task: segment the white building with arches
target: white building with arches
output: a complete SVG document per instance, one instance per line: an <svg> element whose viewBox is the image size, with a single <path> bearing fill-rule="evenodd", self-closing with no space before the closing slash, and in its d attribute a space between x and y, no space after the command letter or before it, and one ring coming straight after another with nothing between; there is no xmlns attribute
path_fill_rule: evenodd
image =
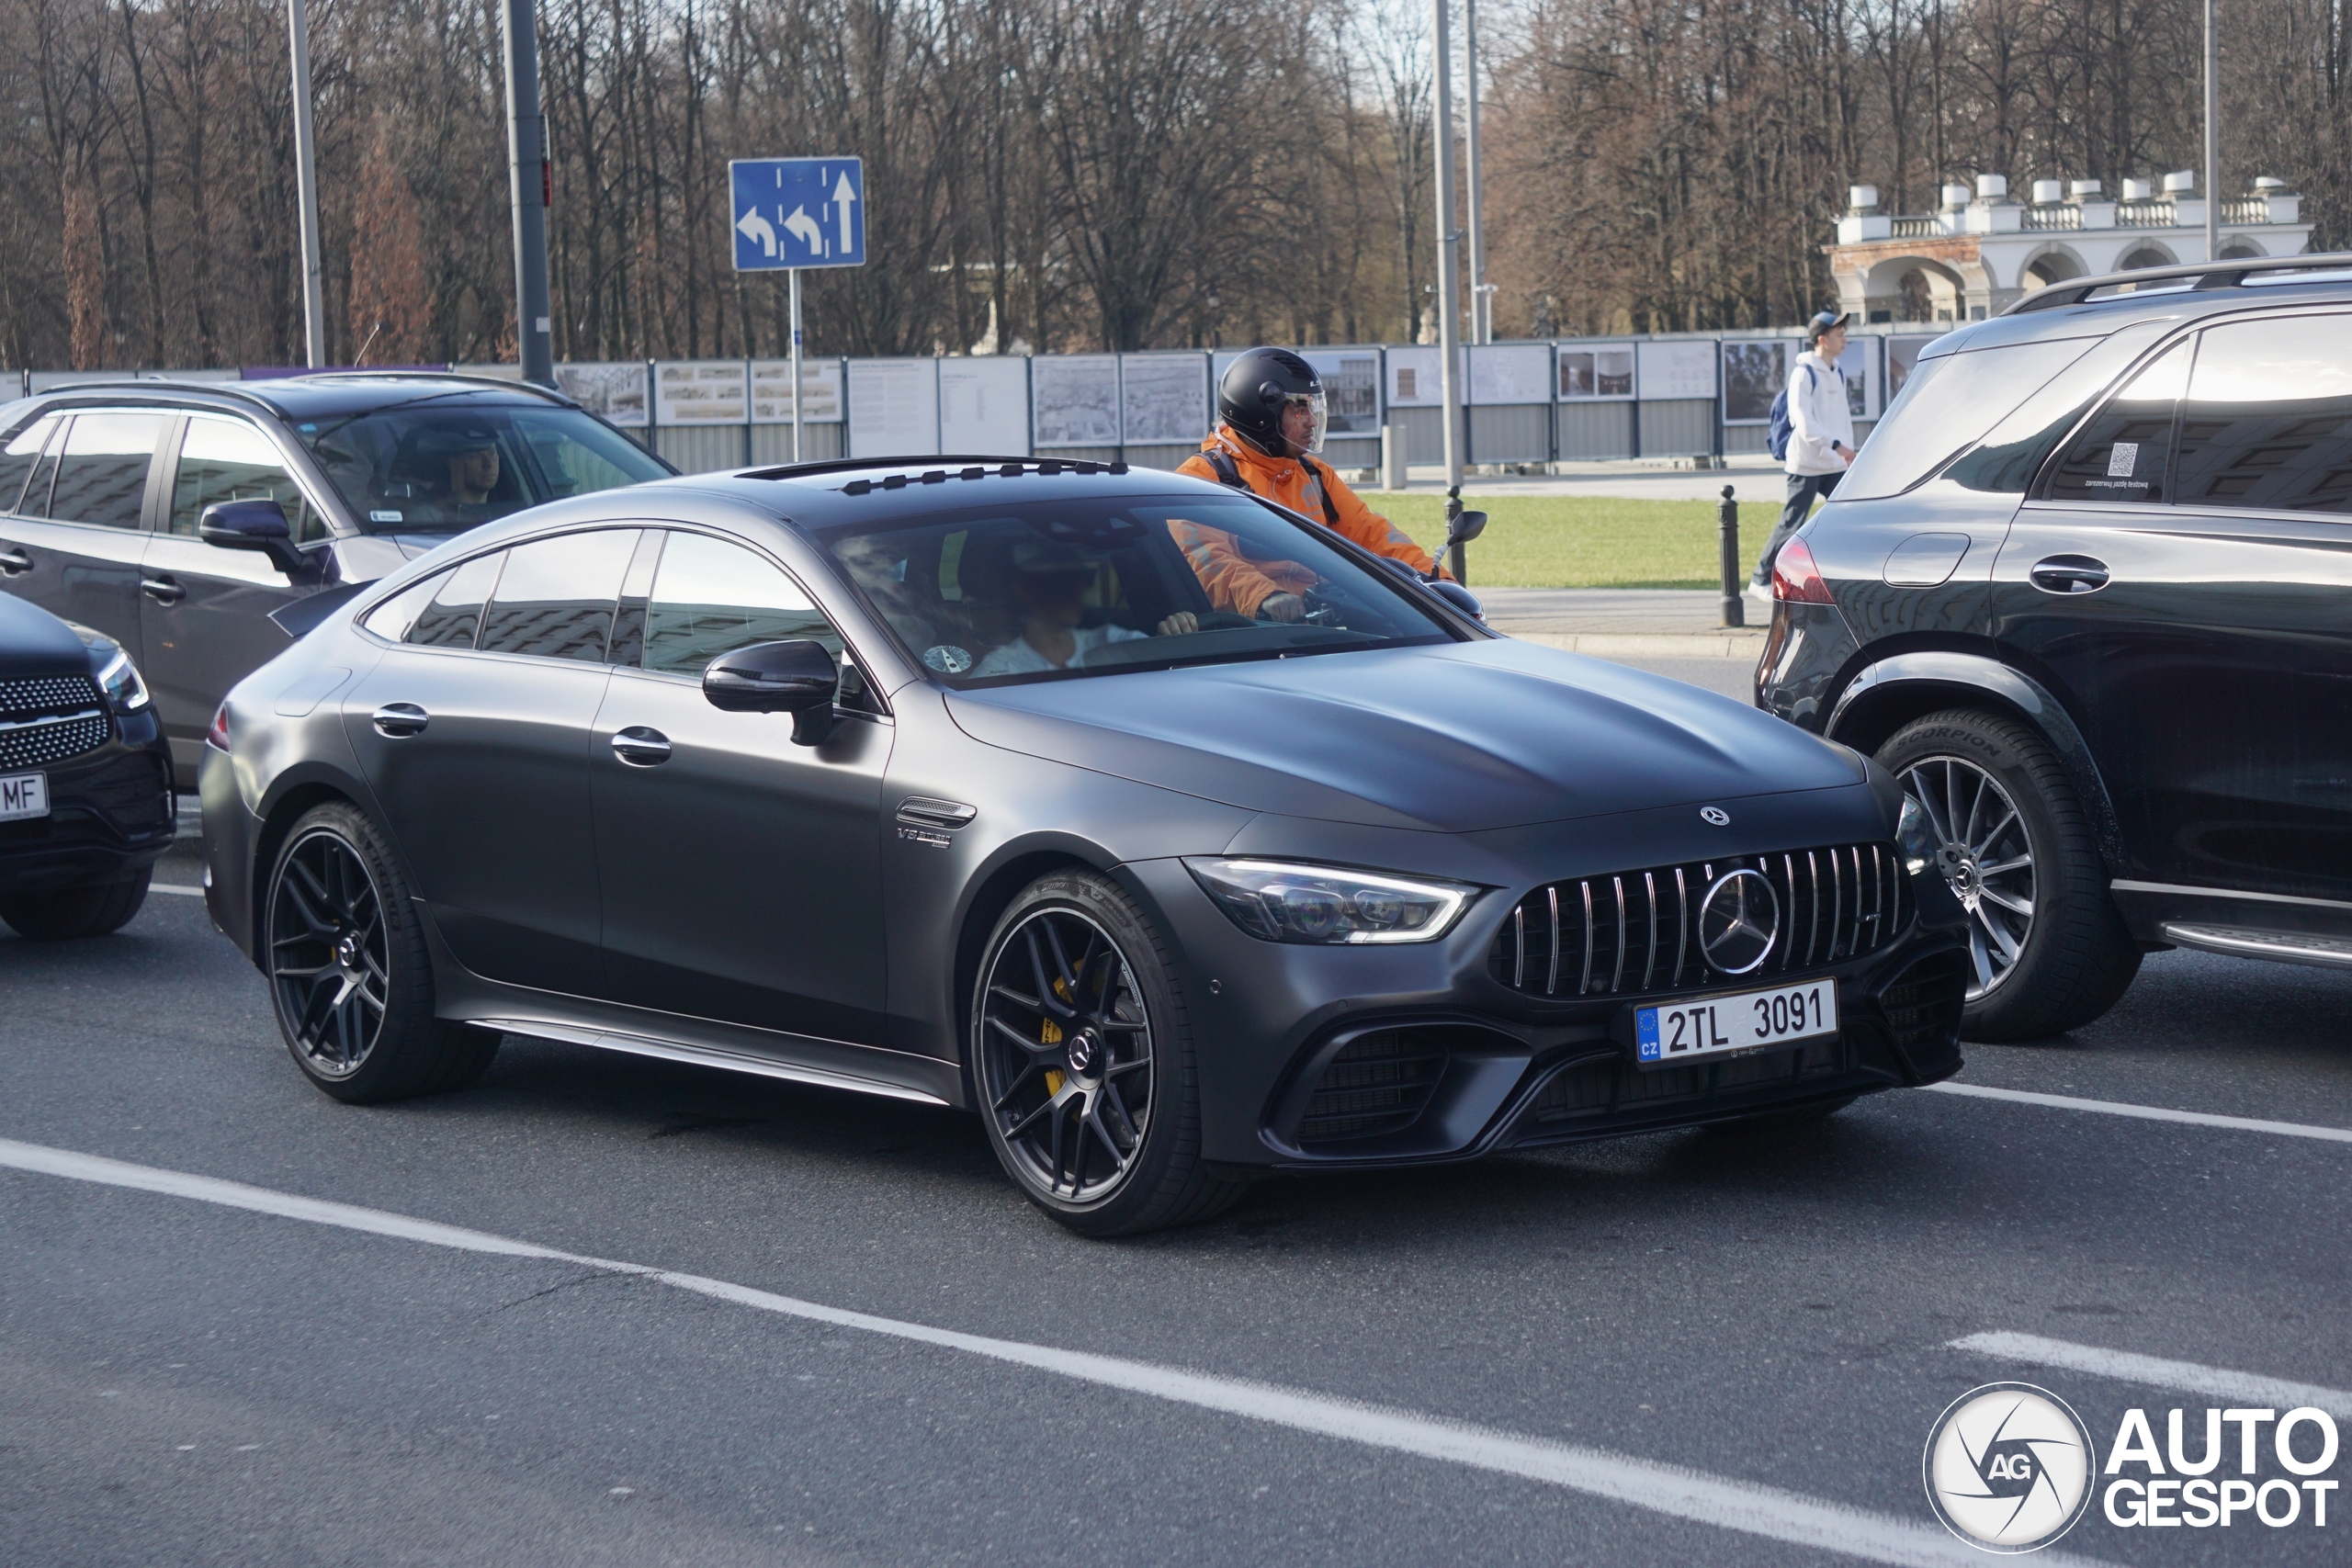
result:
<svg viewBox="0 0 2352 1568"><path fill-rule="evenodd" d="M2030 203L2012 199L2005 175L1980 175L1974 186L1944 185L1940 210L1922 215L1889 215L1879 210L1876 186L1849 186L1849 210L1838 223L1837 243L1826 248L1842 307L1862 323L1953 322L1987 318L2032 290L2075 277L2206 259L2206 198L2197 196L2193 173L2178 171L2157 182L2126 179L2120 200L2105 195L2099 181L2036 180ZM2295 255L2307 250L2312 225L2300 220L2300 197L2266 176L2245 195L2223 199L2219 228L2219 258Z"/></svg>

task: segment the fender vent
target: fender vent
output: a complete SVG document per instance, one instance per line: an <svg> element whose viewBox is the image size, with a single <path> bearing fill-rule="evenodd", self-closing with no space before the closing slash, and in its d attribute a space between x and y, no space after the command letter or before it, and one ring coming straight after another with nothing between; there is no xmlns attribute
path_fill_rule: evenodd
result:
<svg viewBox="0 0 2352 1568"><path fill-rule="evenodd" d="M1418 1030L1381 1030L1351 1042L1325 1066L1311 1093L1296 1136L1303 1148L1396 1133L1409 1127L1426 1108L1447 1062L1445 1049L1432 1037Z"/></svg>

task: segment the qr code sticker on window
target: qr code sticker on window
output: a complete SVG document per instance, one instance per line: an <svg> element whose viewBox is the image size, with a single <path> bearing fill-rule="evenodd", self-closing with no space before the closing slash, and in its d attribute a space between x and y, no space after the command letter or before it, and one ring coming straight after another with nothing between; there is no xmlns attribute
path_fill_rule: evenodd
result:
<svg viewBox="0 0 2352 1568"><path fill-rule="evenodd" d="M2140 444L2120 442L2113 445L2107 471L2108 478L2129 478L2134 473Z"/></svg>

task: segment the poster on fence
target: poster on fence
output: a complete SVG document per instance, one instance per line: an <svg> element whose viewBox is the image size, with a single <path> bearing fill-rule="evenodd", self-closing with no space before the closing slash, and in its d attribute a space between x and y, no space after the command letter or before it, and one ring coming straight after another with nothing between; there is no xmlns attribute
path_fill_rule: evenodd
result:
<svg viewBox="0 0 2352 1568"><path fill-rule="evenodd" d="M1637 346L1637 386L1643 400L1714 400L1717 392L1716 344L1711 340L1657 343L1645 341Z"/></svg>
<svg viewBox="0 0 2352 1568"><path fill-rule="evenodd" d="M1847 386L1849 413L1856 421L1875 418L1880 407L1880 348L1884 340L1875 334L1850 338L1838 363Z"/></svg>
<svg viewBox="0 0 2352 1568"><path fill-rule="evenodd" d="M1208 355L1199 353L1122 355L1120 361L1122 423L1125 445L1197 444L1208 434Z"/></svg>
<svg viewBox="0 0 2352 1568"><path fill-rule="evenodd" d="M1633 343L1560 344L1557 349L1557 397L1561 401L1623 400L1635 398L1635 350Z"/></svg>
<svg viewBox="0 0 2352 1568"><path fill-rule="evenodd" d="M643 428L648 424L646 393L647 371L643 361L607 363L560 364L553 367L558 389L584 409L622 428Z"/></svg>
<svg viewBox="0 0 2352 1568"><path fill-rule="evenodd" d="M1040 357L1034 361L1031 379L1034 444L1038 448L1070 446L1114 446L1121 443L1118 356L1111 355Z"/></svg>
<svg viewBox="0 0 2352 1568"><path fill-rule="evenodd" d="M1937 339L1930 335L1896 335L1888 337L1885 342L1886 368L1885 377L1885 398L1890 402L1901 393L1923 349Z"/></svg>
<svg viewBox="0 0 2352 1568"><path fill-rule="evenodd" d="M1441 376L1442 354L1437 345L1408 345L1386 349L1386 402L1393 407L1442 407L1444 401ZM1457 375L1461 388L1468 388L1468 349L1458 349Z"/></svg>
<svg viewBox="0 0 2352 1568"><path fill-rule="evenodd" d="M1724 424L1763 424L1769 422L1770 405L1788 380L1789 369L1797 344L1792 338L1722 342L1722 418Z"/></svg>
<svg viewBox="0 0 2352 1568"><path fill-rule="evenodd" d="M1477 406L1546 404L1552 402L1553 352L1549 344L1482 344L1467 349L1469 369L1468 403Z"/></svg>
<svg viewBox="0 0 2352 1568"><path fill-rule="evenodd" d="M842 362L836 358L803 358L801 363L802 423L837 423L843 418ZM763 425L790 424L793 415L791 394L791 361L752 361L750 367L752 410L751 423Z"/></svg>
<svg viewBox="0 0 2352 1568"><path fill-rule="evenodd" d="M698 362L663 362L656 364L654 378L656 424L666 427L747 423L750 415L746 363L741 360Z"/></svg>
<svg viewBox="0 0 2352 1568"><path fill-rule="evenodd" d="M851 457L938 456L939 452L938 360L926 358L851 359L846 366L847 436Z"/></svg>
<svg viewBox="0 0 2352 1568"><path fill-rule="evenodd" d="M938 362L939 447L945 453L989 456L1023 457L1029 455L1028 387L1029 360L1016 356L978 355L950 357Z"/></svg>

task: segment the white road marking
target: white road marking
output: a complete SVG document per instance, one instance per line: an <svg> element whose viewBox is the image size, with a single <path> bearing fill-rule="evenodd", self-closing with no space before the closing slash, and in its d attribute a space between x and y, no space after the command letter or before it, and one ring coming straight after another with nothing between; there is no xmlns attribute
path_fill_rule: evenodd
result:
<svg viewBox="0 0 2352 1568"><path fill-rule="evenodd" d="M2003 1331L1977 1333L1949 1342L1950 1348L2003 1359L2060 1368L2103 1377L2209 1395L2243 1404L2287 1410L2310 1405L2341 1417L2352 1418L2352 1392L2299 1383L2257 1374L2077 1344L2028 1334Z"/></svg>
<svg viewBox="0 0 2352 1568"><path fill-rule="evenodd" d="M554 1261L634 1276L758 1311L961 1351L1072 1379L1365 1446L1523 1478L1723 1529L1889 1564L1981 1568L1983 1555L1935 1526L1670 1464L1293 1389L1045 1346L988 1337L828 1306L704 1277L580 1255L435 1222L16 1141L0 1140L0 1167L151 1192L459 1250ZM2051 1551L2037 1561L2074 1568L2095 1561Z"/></svg>
<svg viewBox="0 0 2352 1568"><path fill-rule="evenodd" d="M199 886L157 883L151 882L149 891L158 893L202 897L205 894L205 889Z"/></svg>
<svg viewBox="0 0 2352 1568"><path fill-rule="evenodd" d="M2143 1119L2346 1143L2352 1143L2352 1129L2256 1119L2003 1089L1949 1081L1924 1086L1932 1091L2062 1109L2088 1111Z"/></svg>

